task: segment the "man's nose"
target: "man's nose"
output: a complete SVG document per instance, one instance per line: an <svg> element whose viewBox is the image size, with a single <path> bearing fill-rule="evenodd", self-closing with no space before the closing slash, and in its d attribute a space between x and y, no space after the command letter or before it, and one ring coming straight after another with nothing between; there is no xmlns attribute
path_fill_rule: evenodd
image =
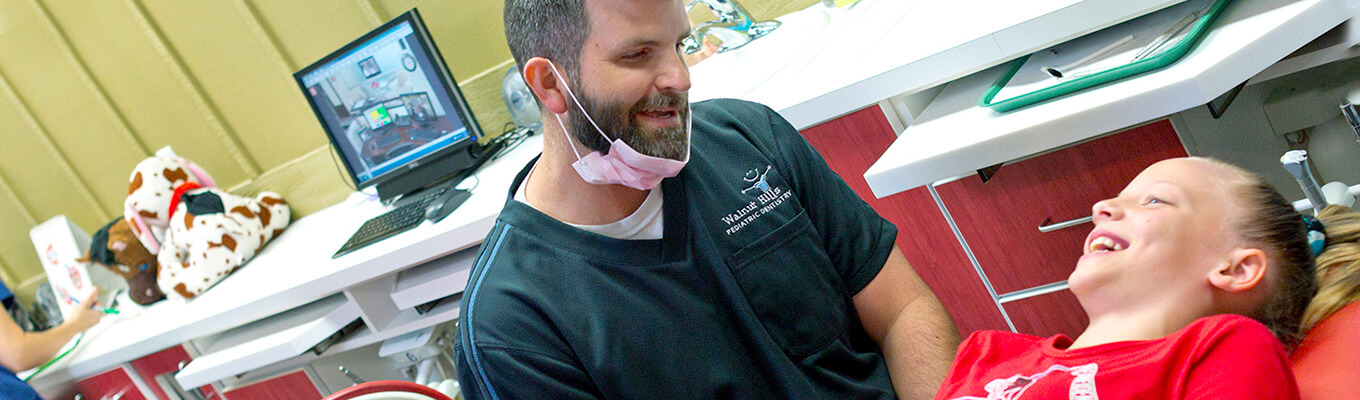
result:
<svg viewBox="0 0 1360 400"><path fill-rule="evenodd" d="M662 65L663 70L661 74L657 79L656 84L661 91L682 92L686 92L691 88L691 83L688 68L680 54L677 52L676 56L670 59Z"/></svg>

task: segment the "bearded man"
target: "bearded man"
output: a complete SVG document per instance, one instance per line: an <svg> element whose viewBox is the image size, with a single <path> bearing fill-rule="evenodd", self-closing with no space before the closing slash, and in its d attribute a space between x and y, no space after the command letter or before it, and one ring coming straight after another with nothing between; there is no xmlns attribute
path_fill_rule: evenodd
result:
<svg viewBox="0 0 1360 400"><path fill-rule="evenodd" d="M940 304L894 246L897 230L855 195L790 124L766 106L730 99L688 104L689 75L679 50L690 29L682 0L506 0L506 39L527 83L540 101L545 135L543 153L518 174L497 223L484 242L462 299L461 320L455 354L464 395L471 399L814 398L931 398L942 379L958 343L957 332Z"/></svg>

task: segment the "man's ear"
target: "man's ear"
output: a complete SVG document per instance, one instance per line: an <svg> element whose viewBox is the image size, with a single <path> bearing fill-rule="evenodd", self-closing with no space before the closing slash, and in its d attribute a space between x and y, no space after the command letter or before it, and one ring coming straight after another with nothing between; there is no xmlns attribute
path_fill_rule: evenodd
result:
<svg viewBox="0 0 1360 400"><path fill-rule="evenodd" d="M550 112L556 114L561 114L567 112L568 106L566 95L562 86L565 78L559 81L557 74L553 73L554 63L543 57L533 57L526 61L522 73L526 84L537 96L540 104ZM559 69L557 73L566 73Z"/></svg>
<svg viewBox="0 0 1360 400"><path fill-rule="evenodd" d="M1263 250L1252 248L1240 248L1231 252L1228 261L1211 271L1209 278L1210 283L1216 287L1229 292L1243 292L1248 291L1258 286L1265 281L1268 268L1268 258Z"/></svg>

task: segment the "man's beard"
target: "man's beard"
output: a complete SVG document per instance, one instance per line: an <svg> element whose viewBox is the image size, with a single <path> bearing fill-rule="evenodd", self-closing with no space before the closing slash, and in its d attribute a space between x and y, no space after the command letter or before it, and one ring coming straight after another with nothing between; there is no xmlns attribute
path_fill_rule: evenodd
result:
<svg viewBox="0 0 1360 400"><path fill-rule="evenodd" d="M687 123L669 127L643 129L633 119L641 110L663 108L675 110L677 117L682 121L687 121L689 112L686 93L661 93L650 95L627 107L619 102L611 103L593 98L577 85L576 92L583 94L579 98L581 107L592 116L599 127L610 139L601 136L582 113L570 113L572 135L587 148L607 154L612 140L617 137L641 154L676 160L682 160L688 153Z"/></svg>

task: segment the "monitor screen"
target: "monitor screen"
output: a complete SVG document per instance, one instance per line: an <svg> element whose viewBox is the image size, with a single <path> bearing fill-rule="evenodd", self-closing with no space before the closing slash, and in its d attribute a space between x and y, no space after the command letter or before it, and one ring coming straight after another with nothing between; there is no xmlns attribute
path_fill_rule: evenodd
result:
<svg viewBox="0 0 1360 400"><path fill-rule="evenodd" d="M455 151L463 151L483 135L416 10L412 9L298 72L294 75L351 177L359 188L382 184ZM417 189L433 182L417 182ZM438 174L444 178L457 170ZM427 172L421 179L433 179Z"/></svg>

